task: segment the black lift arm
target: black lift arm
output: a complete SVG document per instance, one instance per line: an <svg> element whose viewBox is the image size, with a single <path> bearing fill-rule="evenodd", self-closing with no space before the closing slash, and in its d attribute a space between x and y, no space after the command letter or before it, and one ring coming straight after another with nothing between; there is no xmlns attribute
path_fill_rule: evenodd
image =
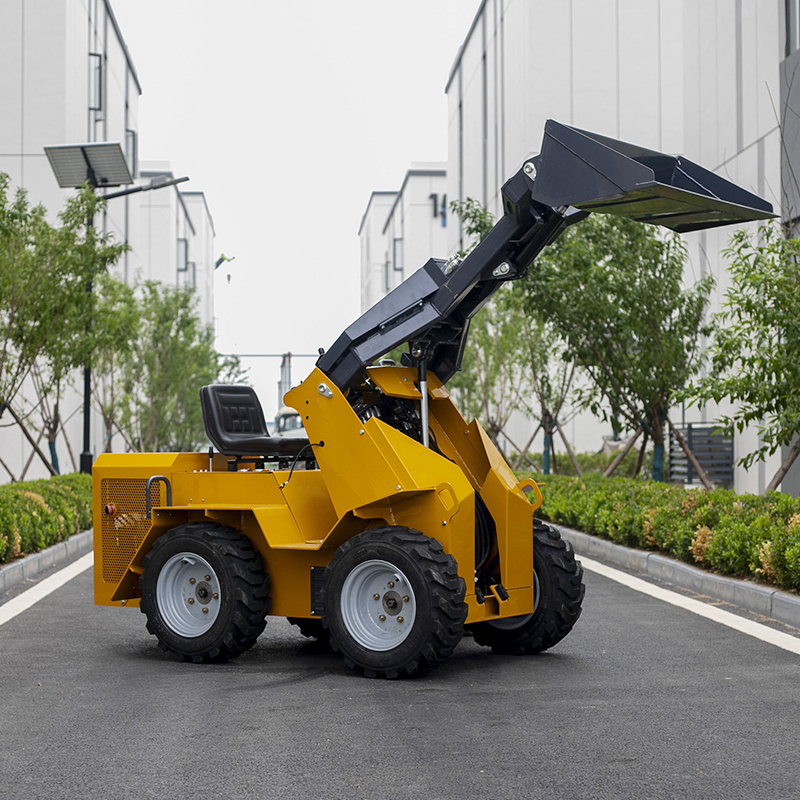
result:
<svg viewBox="0 0 800 800"><path fill-rule="evenodd" d="M367 365L404 342L410 345L409 365L422 359L444 384L460 369L470 320L504 281L524 277L538 254L558 237L566 227L585 218L591 212L608 213L660 225L682 232L772 217L772 205L686 159L667 155L573 128L551 120L546 123L541 153L528 161L502 188L504 213L484 239L463 261L432 259L355 321L317 361L317 365L343 392L360 380Z"/></svg>

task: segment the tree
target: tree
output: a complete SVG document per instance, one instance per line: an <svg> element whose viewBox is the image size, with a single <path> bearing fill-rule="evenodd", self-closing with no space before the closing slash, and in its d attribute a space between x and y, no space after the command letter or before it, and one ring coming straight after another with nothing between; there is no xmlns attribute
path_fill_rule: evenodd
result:
<svg viewBox="0 0 800 800"><path fill-rule="evenodd" d="M58 396L70 369L90 352L91 347L85 336L86 322L91 312L91 297L85 288L93 275L116 261L125 246L113 244L109 237L87 226L87 218L101 207L102 202L87 187L70 199L60 215L60 226L54 227L47 223L43 206L31 207L22 188L10 197L8 176L0 173L0 417L7 409L52 473L57 470L39 449L23 418L12 406L25 379L36 370L35 386L52 452L60 423ZM45 396L54 400L45 404Z"/></svg>
<svg viewBox="0 0 800 800"><path fill-rule="evenodd" d="M84 185L77 194L69 199L59 217L61 224L55 231L55 241L58 253L69 265L69 272L75 276L70 294L64 297L63 315L58 325L58 335L49 339L38 360L34 382L39 401L38 407L55 471L59 472L55 443L59 431L63 431L63 422L60 411L62 390L68 382L72 370L93 362L97 354L99 345L107 336L107 326L115 324L106 317L98 317L99 295L93 287L98 280L108 279L108 271L128 248L127 244L114 242L112 234L103 232L88 223L106 206L103 198L96 195L90 186ZM64 432L64 437L71 455L71 448Z"/></svg>
<svg viewBox="0 0 800 800"><path fill-rule="evenodd" d="M530 417L539 417L544 436L543 457L542 461L544 474L549 474L551 455L554 469L556 459L553 435L558 431L577 474L581 475L582 471L562 428L561 417L571 393L577 365L567 350L563 341L552 324L541 315L525 314L523 291L515 291L514 296L522 323L520 342L523 349L523 359L526 377L536 405L528 401L528 391L521 392L521 402ZM521 465L524 454L520 454L515 469Z"/></svg>
<svg viewBox="0 0 800 800"><path fill-rule="evenodd" d="M551 437L558 428L558 417L569 395L575 370L574 362L565 356L557 333L541 313L530 313L524 304L518 281L501 288L471 321L469 339L462 363L462 370L451 382L454 387L461 390L466 412L480 419L494 442L502 435L520 452L515 467L519 467L540 427L544 432L543 470L549 474L550 457L556 455ZM465 202L452 201L451 208L461 219L467 234L474 239L467 252L488 234L494 223L493 215L469 197ZM541 421L526 446L519 447L504 434L505 426L515 410ZM564 442L579 474L581 474L565 436Z"/></svg>
<svg viewBox="0 0 800 800"><path fill-rule="evenodd" d="M496 443L512 413L519 405L522 382L520 367L520 333L522 321L509 287L505 286L496 293L471 320L468 341L462 361L462 369L450 380L451 387L460 393L465 413L480 420L492 440ZM450 205L451 211L459 216L471 241L459 255L464 257L488 234L494 223L493 215L470 197L463 201L453 201Z"/></svg>
<svg viewBox="0 0 800 800"><path fill-rule="evenodd" d="M133 364L133 356L140 333L143 309L135 294L135 289L112 275L107 274L100 276L95 288L96 301L93 313L92 337L93 345L93 398L103 418L105 433L104 452L112 452L112 439L115 431L121 431L121 417L127 396L124 389L123 366ZM126 440L128 447L133 446Z"/></svg>
<svg viewBox="0 0 800 800"><path fill-rule="evenodd" d="M608 422L615 417L633 431L642 429L654 442L653 479L663 481L664 427L676 393L684 387L699 367L698 339L711 331L703 319L713 281L708 275L691 288L683 288L685 249L677 235L661 239L651 228L626 219L594 214L580 224L569 229L535 263L525 284L529 313L545 311L567 343L567 354L584 367L592 383L579 393L581 404Z"/></svg>
<svg viewBox="0 0 800 800"><path fill-rule="evenodd" d="M195 451L206 441L199 397L201 385L221 382L239 382L244 377L237 358L224 358L217 353L213 344L213 330L202 326L195 310L195 296L192 289L171 287L148 281L141 288L140 310L138 335L130 351L124 354L122 368L125 396L119 426L131 445L141 451Z"/></svg>
<svg viewBox="0 0 800 800"><path fill-rule="evenodd" d="M697 381L685 394L696 402L732 400L737 410L719 419L730 430L742 431L753 423L760 434L762 444L741 458L739 464L747 468L784 446L791 446L780 467L767 486L765 492L776 490L800 452L800 437L792 443L800 432L800 252L800 240L784 238L775 224L766 224L759 227L757 234L745 229L735 231L724 254L729 258L731 286L725 292L721 311L716 316L718 330L710 351L710 370L708 376Z"/></svg>

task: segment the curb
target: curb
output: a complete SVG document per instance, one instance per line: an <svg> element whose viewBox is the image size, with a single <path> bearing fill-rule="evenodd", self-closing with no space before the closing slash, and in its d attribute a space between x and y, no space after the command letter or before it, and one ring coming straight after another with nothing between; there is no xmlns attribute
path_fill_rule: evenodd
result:
<svg viewBox="0 0 800 800"><path fill-rule="evenodd" d="M27 581L36 577L47 570L60 565L70 563L91 550L93 545L93 529L88 530L74 535L67 540L59 543L37 553L30 554L22 559L0 567L0 597L11 589Z"/></svg>
<svg viewBox="0 0 800 800"><path fill-rule="evenodd" d="M601 559L638 571L688 590L722 601L730 603L746 610L800 629L800 597L786 592L746 581L717 575L660 554L633 549L556 524L563 538L571 542L577 554Z"/></svg>

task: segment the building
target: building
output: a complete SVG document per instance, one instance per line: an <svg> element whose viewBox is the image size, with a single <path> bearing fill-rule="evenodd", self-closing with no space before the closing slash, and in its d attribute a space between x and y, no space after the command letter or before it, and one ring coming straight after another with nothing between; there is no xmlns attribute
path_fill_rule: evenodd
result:
<svg viewBox="0 0 800 800"><path fill-rule="evenodd" d="M127 279L141 279L194 288L198 298L198 314L205 325L214 325L213 292L214 250L214 225L204 194L200 192L180 191L178 185L137 194L136 220L137 228L131 232L132 248L126 260ZM171 180L175 177L168 162L142 162L139 175L143 182Z"/></svg>
<svg viewBox="0 0 800 800"><path fill-rule="evenodd" d="M431 256L444 254L447 246L447 224L446 165L439 163L412 163L405 176L400 189L395 192L372 192L359 229L361 256L361 312L365 311L427 261Z"/></svg>
<svg viewBox="0 0 800 800"><path fill-rule="evenodd" d="M53 221L73 190L60 189L43 148L50 145L119 142L129 171L138 186L173 177L168 163L139 164L138 102L143 88L109 0L16 0L0 4L0 171L9 174L13 187L24 187L32 203L43 203ZM118 265L119 275L127 281L150 279L173 285L192 284L198 292L198 310L204 324L213 325L214 226L204 194L194 191L180 191L183 184L110 199L104 212L93 224L131 246ZM40 477L48 474L37 458L25 469L32 448L16 426L0 428L0 451L7 470L0 469L0 483L12 476ZM64 404L65 438L56 443L63 472L71 468L66 439L72 443L71 452L78 453L82 439L82 414L72 412L82 407L82 393L72 391ZM91 449L95 455L105 447L100 418L92 418ZM30 401L32 391L22 392Z"/></svg>
<svg viewBox="0 0 800 800"><path fill-rule="evenodd" d="M500 187L539 147L547 118L668 153L681 154L768 200L787 220L799 217L800 201L791 175L800 175L800 115L790 110L800 108L800 0L564 0L482 0L446 81L448 128L447 196L454 199L476 198L496 216L500 214ZM720 254L731 232L722 227L684 236L689 250L687 282L711 272L717 281L711 311L715 311L728 284L725 264ZM736 469L735 487L738 491L761 492L782 461L781 452L748 471ZM594 420L576 420L567 430L575 448L584 451L599 449L603 432ZM758 432L748 429L734 441L734 459L758 446ZM457 219L447 229L447 256L464 248L464 233ZM785 492L800 493L800 467L797 463L781 485ZM686 421L713 421L719 409L686 410ZM512 439L525 442L532 428L531 421L515 420Z"/></svg>

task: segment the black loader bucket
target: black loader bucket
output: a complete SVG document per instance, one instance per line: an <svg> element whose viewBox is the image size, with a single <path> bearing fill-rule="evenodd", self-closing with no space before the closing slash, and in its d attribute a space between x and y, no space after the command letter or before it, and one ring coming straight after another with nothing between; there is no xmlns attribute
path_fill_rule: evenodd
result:
<svg viewBox="0 0 800 800"><path fill-rule="evenodd" d="M570 206L592 212L607 213L664 226L679 232L684 232L735 223L774 217L772 206L757 196L682 157L672 156L584 131L549 120L546 124L541 154L532 160L537 169L532 198L553 207Z"/></svg>

